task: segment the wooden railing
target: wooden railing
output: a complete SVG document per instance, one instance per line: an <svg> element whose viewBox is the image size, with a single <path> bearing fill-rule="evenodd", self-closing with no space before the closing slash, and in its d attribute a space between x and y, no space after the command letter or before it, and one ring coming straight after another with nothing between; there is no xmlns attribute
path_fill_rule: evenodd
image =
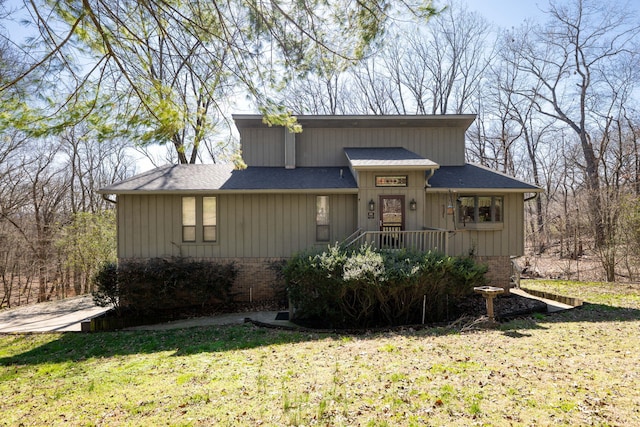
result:
<svg viewBox="0 0 640 427"><path fill-rule="evenodd" d="M345 241L345 246L359 246L365 243L370 244L374 247L380 249L411 249L426 252L430 250L438 251L448 254L448 237L449 231L445 230L426 230L404 231L394 230L392 231L365 231L354 237Z"/></svg>

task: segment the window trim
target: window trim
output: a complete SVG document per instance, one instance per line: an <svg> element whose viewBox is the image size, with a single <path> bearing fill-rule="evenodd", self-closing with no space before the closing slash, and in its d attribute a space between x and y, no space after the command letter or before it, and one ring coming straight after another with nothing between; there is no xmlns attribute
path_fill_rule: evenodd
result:
<svg viewBox="0 0 640 427"><path fill-rule="evenodd" d="M480 194L461 194L456 201L456 223L464 227L481 230L484 229L490 230L503 229L505 210L504 195L492 194L488 195ZM490 198L491 200L490 211L491 219L487 221L480 221L480 207L479 200L482 198ZM474 198L473 213L473 220L467 220L465 216L462 213L463 206L462 201L463 198ZM499 200L500 214L500 219L495 221L496 213L496 201Z"/></svg>
<svg viewBox="0 0 640 427"><path fill-rule="evenodd" d="M315 212L315 241L319 243L326 243L331 241L331 199L329 195L316 195ZM320 216L319 207L319 202L321 198L326 198L326 205L327 209L326 216L326 224L320 224L319 221ZM326 234L327 239L320 239L320 230L323 230L323 234Z"/></svg>
<svg viewBox="0 0 640 427"><path fill-rule="evenodd" d="M181 196L181 242L184 244L214 244L219 242L218 225L219 214L218 209L218 195L206 195L202 196L190 195ZM189 200L194 200L195 220L193 224L185 222L185 202ZM214 210L213 215L208 215L209 219L213 219L212 224L204 224L207 219L205 213L205 199L213 198ZM208 233L206 228L213 228L213 236L215 240L205 239ZM187 231L193 232L193 239L184 239Z"/></svg>
<svg viewBox="0 0 640 427"><path fill-rule="evenodd" d="M197 241L197 198L194 196L181 196L181 238L183 243L193 243ZM187 208L190 210L192 210L193 218L186 219ZM188 230L193 236L193 238L187 238L186 236ZM193 206L186 206L187 201L191 205Z"/></svg>
<svg viewBox="0 0 640 427"><path fill-rule="evenodd" d="M218 202L216 196L202 196L202 217L203 215L202 223L202 236L203 242L214 243L218 241L217 224L218 220L217 209ZM213 224L206 223L207 219L205 213L205 199L213 199ZM208 229L213 229L213 239L206 239Z"/></svg>

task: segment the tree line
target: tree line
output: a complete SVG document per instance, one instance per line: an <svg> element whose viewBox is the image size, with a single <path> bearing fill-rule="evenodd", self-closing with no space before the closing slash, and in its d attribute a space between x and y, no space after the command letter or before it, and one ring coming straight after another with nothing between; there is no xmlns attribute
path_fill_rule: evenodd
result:
<svg viewBox="0 0 640 427"><path fill-rule="evenodd" d="M541 196L527 203L527 242L533 255L552 251L560 257L578 260L589 248L601 265L600 280L638 280L640 272L637 260L640 249L640 117L637 100L640 81L640 23L637 9L594 0L573 0L565 2L551 2L543 9L541 22L527 21L518 27L494 30L486 18L454 2L426 25L402 24L389 33L389 42L372 56L345 70L335 65L341 61L318 58L318 72L311 78L302 79L287 87L279 101L297 113L328 114L449 114L478 113L478 118L467 134L467 159L531 182L546 190Z"/></svg>
<svg viewBox="0 0 640 427"><path fill-rule="evenodd" d="M640 164L638 98L640 38L639 10L598 0L571 0L542 6L542 18L507 29L494 27L483 14L467 10L462 3L322 0L280 1L133 1L80 0L64 2L0 1L0 87L2 142L0 151L0 276L3 282L3 303L39 300L91 290L88 279L99 263L114 257L113 204L97 195L96 189L136 173L132 152L149 157L152 163L242 162L228 116L239 103L250 105L270 122L299 131L295 114L478 114L467 135L467 159L535 183L546 191L526 205L527 242L533 254L552 253L560 257L579 259L587 249L600 260L602 280L638 280L640 243ZM27 37L21 38L8 32L22 21Z"/></svg>

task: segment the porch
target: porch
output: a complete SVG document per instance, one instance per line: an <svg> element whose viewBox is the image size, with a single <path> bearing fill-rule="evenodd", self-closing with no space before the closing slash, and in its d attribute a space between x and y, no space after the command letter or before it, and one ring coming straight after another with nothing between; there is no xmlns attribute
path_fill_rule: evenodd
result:
<svg viewBox="0 0 640 427"><path fill-rule="evenodd" d="M360 229L356 230L352 235L345 239L344 244L348 247L352 246L356 247L367 243L377 249L409 249L423 252L432 251L438 251L448 255L448 241L451 231L439 229L411 230L410 231L385 227L384 231L364 231Z"/></svg>

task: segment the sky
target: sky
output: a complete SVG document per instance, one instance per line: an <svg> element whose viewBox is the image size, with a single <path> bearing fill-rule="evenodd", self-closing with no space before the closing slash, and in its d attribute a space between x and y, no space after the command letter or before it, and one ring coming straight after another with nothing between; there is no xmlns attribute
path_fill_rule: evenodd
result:
<svg viewBox="0 0 640 427"><path fill-rule="evenodd" d="M477 11L491 22L501 27L508 28L519 25L527 18L540 18L542 15L540 8L544 9L548 4L548 0L457 0L467 5L470 10ZM9 26L10 37L19 37L27 33L25 27L13 24ZM22 5L22 0L5 0L5 8L10 9ZM435 5L442 5L447 0L435 0ZM555 0L562 3L567 0Z"/></svg>
<svg viewBox="0 0 640 427"><path fill-rule="evenodd" d="M477 11L490 22L504 28L518 27L525 19L530 18L540 20L544 19L541 9L546 9L549 3L547 0L460 0L467 5L469 10ZM556 3L565 3L565 0L556 1Z"/></svg>

